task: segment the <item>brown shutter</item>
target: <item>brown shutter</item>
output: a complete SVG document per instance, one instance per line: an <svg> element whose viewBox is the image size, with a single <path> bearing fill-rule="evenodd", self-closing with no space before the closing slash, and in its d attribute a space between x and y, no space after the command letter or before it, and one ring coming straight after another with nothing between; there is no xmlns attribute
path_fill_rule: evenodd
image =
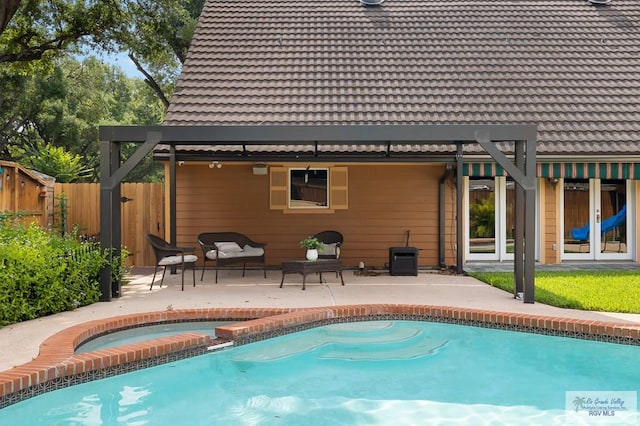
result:
<svg viewBox="0 0 640 426"><path fill-rule="evenodd" d="M283 167L270 167L270 209L275 210L285 210L288 206L287 197L288 199L288 188L287 181L288 169Z"/></svg>
<svg viewBox="0 0 640 426"><path fill-rule="evenodd" d="M347 167L332 167L330 170L330 178L329 182L330 188L330 200L329 207L334 210L343 209L348 209L348 178Z"/></svg>

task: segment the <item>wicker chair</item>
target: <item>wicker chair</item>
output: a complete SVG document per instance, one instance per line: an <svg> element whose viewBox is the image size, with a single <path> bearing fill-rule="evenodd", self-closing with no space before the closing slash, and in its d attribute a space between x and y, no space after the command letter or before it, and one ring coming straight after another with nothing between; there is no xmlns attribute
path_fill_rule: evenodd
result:
<svg viewBox="0 0 640 426"><path fill-rule="evenodd" d="M160 287L162 287L163 281L167 266L180 266L182 274L182 291L184 291L184 270L189 266L193 271L193 285L195 288L195 263L198 258L195 254L190 254L195 252L195 247L178 247L170 244L160 237L152 234L147 234L146 237L153 249L156 259L156 263L154 269L154 275L150 286L150 290L152 289L158 267L163 267L163 272Z"/></svg>
<svg viewBox="0 0 640 426"><path fill-rule="evenodd" d="M344 241L344 237L341 233L337 231L328 230L317 233L313 236L324 244L323 251L319 254L318 259L336 259L340 257L341 252L341 248Z"/></svg>

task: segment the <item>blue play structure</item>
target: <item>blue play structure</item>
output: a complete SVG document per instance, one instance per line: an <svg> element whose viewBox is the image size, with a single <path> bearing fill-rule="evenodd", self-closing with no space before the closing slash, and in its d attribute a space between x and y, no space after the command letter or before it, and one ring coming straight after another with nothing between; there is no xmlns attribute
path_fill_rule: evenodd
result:
<svg viewBox="0 0 640 426"><path fill-rule="evenodd" d="M626 204L616 214L602 221L601 226L601 231L603 234L610 231L624 223L626 219ZM573 239L581 241L586 241L589 237L589 222L585 226L578 228L573 228L571 234Z"/></svg>

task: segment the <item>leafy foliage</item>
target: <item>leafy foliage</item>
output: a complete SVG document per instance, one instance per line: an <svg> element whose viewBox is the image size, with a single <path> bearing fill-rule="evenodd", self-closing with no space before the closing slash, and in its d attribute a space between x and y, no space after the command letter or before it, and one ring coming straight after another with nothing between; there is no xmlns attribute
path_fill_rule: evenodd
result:
<svg viewBox="0 0 640 426"><path fill-rule="evenodd" d="M159 124L162 120L205 0L190 0L179 2L172 0L46 0L7 0L0 3L0 87L4 88L0 96L0 158L18 161L33 155L49 145L63 148L72 155L81 155L86 159L82 165L93 171L87 180L97 180L99 160L98 149L98 126L121 124ZM144 80L127 78L120 69L102 64L92 55L126 51L144 75ZM162 169L148 157L126 180L156 181L162 179ZM124 160L133 151L133 147L123 147ZM90 57L79 63L77 57Z"/></svg>
<svg viewBox="0 0 640 426"><path fill-rule="evenodd" d="M640 313L640 275L635 271L619 271L537 271L535 279L535 301L546 304L563 308L598 311L629 313ZM514 278L512 273L502 272L489 273L485 272L477 272L470 275L493 286L512 293L514 289Z"/></svg>
<svg viewBox="0 0 640 426"><path fill-rule="evenodd" d="M75 155L68 152L62 147L58 147L51 145L46 145L32 155L23 159L22 164L30 168L35 169L50 176L55 177L57 182L67 183L78 181L91 175L92 169L88 168L83 165L83 158L79 155Z"/></svg>
<svg viewBox="0 0 640 426"><path fill-rule="evenodd" d="M0 105L0 149L5 146L1 157L14 160L55 177L61 182L94 181L98 179L99 159L98 126L102 124L158 124L162 119L165 109L152 92L142 81L128 78L119 70L92 58L79 63L76 59L65 58L57 61L51 73L34 75L30 77L18 77L0 72L0 85L7 80L10 93ZM139 179L146 181L161 180L162 168L149 157L128 178L132 180ZM127 159L133 149L125 147L122 156Z"/></svg>
<svg viewBox="0 0 640 426"><path fill-rule="evenodd" d="M315 249L319 251L323 251L323 244L318 238L309 236L300 242L300 247L308 250L311 249Z"/></svg>
<svg viewBox="0 0 640 426"><path fill-rule="evenodd" d="M470 227L470 236L473 238L493 237L495 230L495 199L493 194L489 197L478 200L469 207Z"/></svg>
<svg viewBox="0 0 640 426"><path fill-rule="evenodd" d="M204 4L204 0L190 0L179 2L172 0L137 0L130 2L129 7L132 23L129 31L123 33L121 47L129 52L129 57L134 63L139 71L145 76L144 80L163 102L166 108L169 104L169 100L182 65L185 61L187 53L199 16Z"/></svg>
<svg viewBox="0 0 640 426"><path fill-rule="evenodd" d="M84 1L66 0L15 0L6 5L11 10L0 10L5 18L0 21L0 63L35 63L40 60L46 63L76 46L81 41L97 46L112 46L113 41L126 26L128 13L122 7L125 2L104 0L88 0Z"/></svg>
<svg viewBox="0 0 640 426"><path fill-rule="evenodd" d="M80 243L76 232L62 237L33 225L26 227L12 223L9 217L5 215L4 220L0 221L0 326L70 310L97 302L100 296L100 272L107 258L95 243ZM121 279L125 271L121 264L114 264L115 279ZM120 263L120 259L116 259L115 263Z"/></svg>

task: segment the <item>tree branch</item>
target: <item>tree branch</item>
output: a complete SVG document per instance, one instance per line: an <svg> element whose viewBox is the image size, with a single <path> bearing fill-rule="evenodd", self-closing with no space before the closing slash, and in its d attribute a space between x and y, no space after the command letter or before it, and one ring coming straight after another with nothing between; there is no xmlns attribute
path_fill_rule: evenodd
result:
<svg viewBox="0 0 640 426"><path fill-rule="evenodd" d="M85 32L78 32L76 33L69 33L60 35L53 39L36 46L25 46L20 52L12 53L8 53L0 52L0 63L7 62L27 62L41 59L47 51L56 50L60 50L65 46L89 34Z"/></svg>
<svg viewBox="0 0 640 426"><path fill-rule="evenodd" d="M132 53L129 53L128 56L133 62L138 70L143 74L145 78L145 82L157 95L160 99L166 110L169 106L169 101L161 88L155 80L142 66Z"/></svg>
<svg viewBox="0 0 640 426"><path fill-rule="evenodd" d="M13 17L19 7L21 0L4 0L0 2L0 35L2 34Z"/></svg>

